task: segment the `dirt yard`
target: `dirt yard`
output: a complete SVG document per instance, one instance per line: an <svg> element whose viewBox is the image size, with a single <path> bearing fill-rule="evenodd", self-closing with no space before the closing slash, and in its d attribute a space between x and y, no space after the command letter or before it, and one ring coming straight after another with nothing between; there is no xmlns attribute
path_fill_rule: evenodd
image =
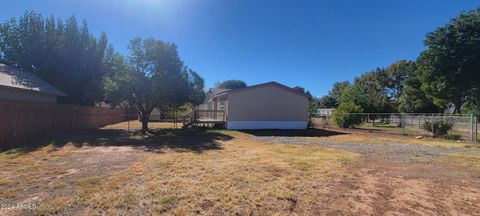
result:
<svg viewBox="0 0 480 216"><path fill-rule="evenodd" d="M413 138L397 136L384 136L377 134L352 134L348 132L319 130L293 131L252 131L192 130L172 129L170 124L161 123L152 136L127 133L123 125L113 125L100 130L63 139L58 139L26 149L14 149L0 153L0 215L126 215L195 215L199 214L214 215L478 215L480 207L480 148L473 144L427 139L418 140Z"/></svg>

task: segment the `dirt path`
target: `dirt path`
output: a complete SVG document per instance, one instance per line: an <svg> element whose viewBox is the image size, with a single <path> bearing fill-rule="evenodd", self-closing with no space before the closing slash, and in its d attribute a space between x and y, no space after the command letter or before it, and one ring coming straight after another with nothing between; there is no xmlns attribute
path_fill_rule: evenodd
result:
<svg viewBox="0 0 480 216"><path fill-rule="evenodd" d="M251 136L255 140L274 144L278 143L311 146L319 146L344 150L361 154L362 161L348 167L351 176L346 178L338 178L324 185L325 191L320 196L325 198L316 211L320 214L326 214L330 215L341 214L378 215L478 215L480 208L480 172L459 167L454 164L443 162L441 158L450 154L461 153L480 154L480 150L476 148L452 148L434 147L416 144L396 143L387 143L379 144L359 142L351 142L339 143L300 137L263 137Z"/></svg>
<svg viewBox="0 0 480 216"><path fill-rule="evenodd" d="M396 162L378 161L367 160L350 168L353 177L336 181L329 187L334 198L332 204L338 206L337 209L348 209L347 213L351 213L373 215L476 215L480 206L480 183L478 179L467 177L463 173L446 168L441 169L437 169L438 167L427 164L400 163ZM455 174L461 174L459 177Z"/></svg>
<svg viewBox="0 0 480 216"><path fill-rule="evenodd" d="M447 148L443 147L438 147L419 144L414 144L395 142L368 143L366 142L338 142L321 140L313 138L295 137L288 137L266 136L265 137L251 136L251 139L261 142L276 144L293 144L309 146L318 146L339 149L357 153L361 153L363 157L370 159L387 160L392 160L406 162L431 161L438 159L440 157L455 153L471 153L480 154L480 148L450 147Z"/></svg>

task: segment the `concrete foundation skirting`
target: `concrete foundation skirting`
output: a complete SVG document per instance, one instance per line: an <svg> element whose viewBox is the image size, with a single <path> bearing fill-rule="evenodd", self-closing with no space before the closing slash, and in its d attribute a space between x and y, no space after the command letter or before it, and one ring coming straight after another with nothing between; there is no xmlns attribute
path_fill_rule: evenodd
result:
<svg viewBox="0 0 480 216"><path fill-rule="evenodd" d="M307 121L227 121L227 129L236 130L261 129L306 129L307 127Z"/></svg>

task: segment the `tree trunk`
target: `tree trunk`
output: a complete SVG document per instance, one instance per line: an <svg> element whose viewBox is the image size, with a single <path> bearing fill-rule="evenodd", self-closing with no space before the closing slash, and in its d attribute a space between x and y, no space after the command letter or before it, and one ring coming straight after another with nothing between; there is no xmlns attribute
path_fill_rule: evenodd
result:
<svg viewBox="0 0 480 216"><path fill-rule="evenodd" d="M459 99L455 101L454 104L454 114L456 114L460 113L461 109L461 108L463 105L464 101L461 99Z"/></svg>
<svg viewBox="0 0 480 216"><path fill-rule="evenodd" d="M454 108L453 112L454 114L458 114L460 110L459 106L460 108L460 106L456 104L454 104Z"/></svg>
<svg viewBox="0 0 480 216"><path fill-rule="evenodd" d="M149 118L149 114L144 112L140 114L140 120L142 124L142 131L141 129L142 134L145 134L149 131L148 126Z"/></svg>

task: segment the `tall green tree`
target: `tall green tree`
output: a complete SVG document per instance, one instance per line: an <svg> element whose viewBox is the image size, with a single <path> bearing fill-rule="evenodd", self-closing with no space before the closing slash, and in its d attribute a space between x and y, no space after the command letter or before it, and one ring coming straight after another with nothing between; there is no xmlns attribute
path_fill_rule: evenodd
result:
<svg viewBox="0 0 480 216"><path fill-rule="evenodd" d="M342 97L343 100L349 100L358 105L360 105L365 112L378 113L385 113L394 111L388 94L388 76L385 70L379 68L375 70L367 73L365 73L361 76L356 78L354 83L351 88L343 92Z"/></svg>
<svg viewBox="0 0 480 216"><path fill-rule="evenodd" d="M105 79L104 84L107 102L114 104L119 104L124 103L136 111L142 124L142 133L147 133L150 114L155 107L166 106L176 109L180 106L186 103L198 103L203 100L202 92L204 84L202 78L194 71L186 67L178 55L176 44L165 42L151 38L145 39L136 38L131 41L129 47L130 53L127 59L122 58L120 54L114 54L109 59L110 73Z"/></svg>
<svg viewBox="0 0 480 216"><path fill-rule="evenodd" d="M426 50L422 52L418 60L418 69L421 81L421 88L434 103L439 106L444 108L451 104L454 106L453 112L458 113L466 102L473 101L479 93L480 85L480 9L475 10L462 13L444 26L437 28L434 32L428 33L425 40Z"/></svg>
<svg viewBox="0 0 480 216"><path fill-rule="evenodd" d="M79 25L75 17L68 18L65 22L52 16L45 18L39 13L31 12L27 12L18 19L13 18L0 25L0 61L18 68L35 74L60 89L67 93L68 97L64 98L60 98L60 102L91 105L103 99L101 80L105 74L103 68L103 60L108 41L106 36L103 32L99 38L94 37L89 31L87 23L84 21Z"/></svg>
<svg viewBox="0 0 480 216"><path fill-rule="evenodd" d="M416 64L412 61L400 60L387 67L385 70L387 77L387 93L394 106L397 107L400 102L400 98L403 92L404 83L407 77L415 72L416 68Z"/></svg>
<svg viewBox="0 0 480 216"><path fill-rule="evenodd" d="M221 82L219 82L215 83L215 87L217 88L232 89L236 89L243 88L247 87L247 83L241 80L237 80L231 79L233 80L228 80Z"/></svg>
<svg viewBox="0 0 480 216"><path fill-rule="evenodd" d="M204 80L196 71L189 69L189 77L190 95L188 101L193 105L198 105L202 103L203 103L206 94L204 90L205 84L204 85Z"/></svg>
<svg viewBox="0 0 480 216"><path fill-rule="evenodd" d="M319 106L319 107L324 108L329 108L338 107L339 103L340 103L340 99L344 89L349 86L351 84L347 81L343 81L341 82L336 82L334 83L332 88L328 93L328 94L322 97L318 100Z"/></svg>
<svg viewBox="0 0 480 216"><path fill-rule="evenodd" d="M335 101L335 105L333 106L337 107L339 105L341 96L342 96L343 91L346 87L350 86L350 82L348 81L343 81L339 82L336 82L334 83L332 88L329 92L328 95Z"/></svg>
<svg viewBox="0 0 480 216"><path fill-rule="evenodd" d="M399 99L399 103L398 110L404 113L434 113L441 112L441 109L433 103L433 101L429 99L421 89L421 83L418 77L413 75L404 81L403 87L402 94Z"/></svg>
<svg viewBox="0 0 480 216"><path fill-rule="evenodd" d="M338 101L334 98L329 95L325 95L318 99L318 104L319 108L332 108L336 107L336 105Z"/></svg>

